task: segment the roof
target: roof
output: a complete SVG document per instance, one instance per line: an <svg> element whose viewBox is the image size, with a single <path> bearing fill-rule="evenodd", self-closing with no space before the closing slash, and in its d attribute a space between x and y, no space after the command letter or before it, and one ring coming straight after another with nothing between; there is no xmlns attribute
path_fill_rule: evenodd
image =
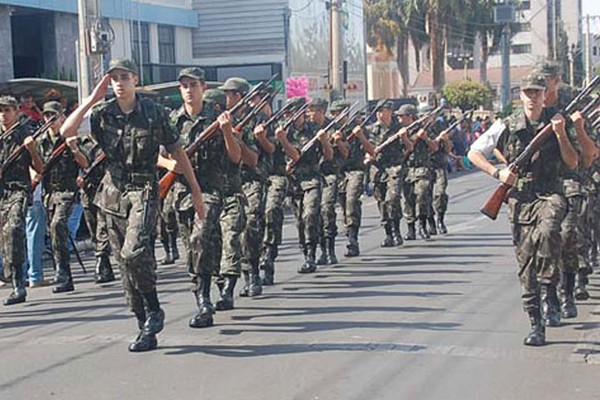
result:
<svg viewBox="0 0 600 400"><path fill-rule="evenodd" d="M418 74L414 84L410 86L409 91L415 91L428 90L432 88L432 75L430 71L423 71ZM520 66L510 68L510 78L513 83L518 82L520 83L523 78L533 70L534 66ZM489 83L493 86L501 85L502 79L502 68L488 68L487 72ZM465 69L457 69L455 70L450 70L445 72L445 77L446 83L464 80L465 78ZM479 76L479 69L467 69L467 79L480 83Z"/></svg>

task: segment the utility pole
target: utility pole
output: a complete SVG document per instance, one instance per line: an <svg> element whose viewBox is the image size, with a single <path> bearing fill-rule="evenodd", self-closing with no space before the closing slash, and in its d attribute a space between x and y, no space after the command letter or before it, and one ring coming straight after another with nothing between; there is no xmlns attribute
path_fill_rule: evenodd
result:
<svg viewBox="0 0 600 400"><path fill-rule="evenodd" d="M114 33L108 24L102 21L99 4L99 0L78 0L78 15L79 37L78 41L79 67L79 97L80 101L91 93L92 89L101 78L103 74L103 56L109 51L111 43L114 39Z"/></svg>
<svg viewBox="0 0 600 400"><path fill-rule="evenodd" d="M575 55L576 51L575 44L571 44L571 46L570 50L568 54L569 68L569 84L573 87L575 87Z"/></svg>
<svg viewBox="0 0 600 400"><path fill-rule="evenodd" d="M511 0L508 0L507 2L496 5L494 9L494 22L497 24L503 25L501 43L502 76L501 97L501 102L502 110L506 111L511 103L510 60L510 23L515 21L515 7Z"/></svg>
<svg viewBox="0 0 600 400"><path fill-rule="evenodd" d="M330 99L332 101L342 96L343 94L343 79L342 75L343 55L343 42L341 13L342 7L342 0L331 0L326 4L328 4L330 15L330 59L329 82L331 86Z"/></svg>
<svg viewBox="0 0 600 400"><path fill-rule="evenodd" d="M586 20L585 51L584 55L585 59L585 84L588 84L591 80L592 73L591 50L592 45L590 25L590 14L586 15Z"/></svg>

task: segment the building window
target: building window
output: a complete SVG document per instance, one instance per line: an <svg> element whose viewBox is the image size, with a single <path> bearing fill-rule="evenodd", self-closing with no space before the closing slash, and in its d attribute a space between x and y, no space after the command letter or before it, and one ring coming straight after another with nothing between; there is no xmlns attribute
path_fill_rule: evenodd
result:
<svg viewBox="0 0 600 400"><path fill-rule="evenodd" d="M513 26L512 31L513 33L526 32L530 32L531 30L531 23L529 22L525 22L521 23L515 23Z"/></svg>
<svg viewBox="0 0 600 400"><path fill-rule="evenodd" d="M531 53L532 49L531 48L531 44L518 44L520 45L515 45L511 46L511 53L514 54L526 54Z"/></svg>
<svg viewBox="0 0 600 400"><path fill-rule="evenodd" d="M131 24L132 51L133 53L132 57L139 67L150 62L150 54L149 31L149 24L144 22L134 21ZM141 54L141 60L139 59Z"/></svg>
<svg viewBox="0 0 600 400"><path fill-rule="evenodd" d="M593 46L592 51L593 49L593 56L597 56L597 48L598 50L597 46Z"/></svg>
<svg viewBox="0 0 600 400"><path fill-rule="evenodd" d="M530 10L531 6L531 1L521 1L521 2L517 4L517 9L520 10Z"/></svg>
<svg viewBox="0 0 600 400"><path fill-rule="evenodd" d="M158 25L158 34L159 56L159 62L163 64L175 64L175 30L173 26L162 25Z"/></svg>

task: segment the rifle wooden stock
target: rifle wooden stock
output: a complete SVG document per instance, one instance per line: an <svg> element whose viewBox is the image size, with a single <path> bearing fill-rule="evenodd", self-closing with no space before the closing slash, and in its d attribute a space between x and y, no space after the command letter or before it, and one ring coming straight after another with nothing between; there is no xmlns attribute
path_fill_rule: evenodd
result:
<svg viewBox="0 0 600 400"><path fill-rule="evenodd" d="M49 158L47 163L43 166L42 177L55 165L59 158L66 149L66 142L63 141L52 153ZM33 181L32 184L33 191L41 181Z"/></svg>
<svg viewBox="0 0 600 400"><path fill-rule="evenodd" d="M85 181L94 170L106 160L106 155L103 151L101 154L97 156L95 160L91 163L89 167L81 173L80 177L81 183L80 188L82 188Z"/></svg>
<svg viewBox="0 0 600 400"><path fill-rule="evenodd" d="M505 202L512 187L506 184L500 184L491 195L480 209L480 212L488 217L493 220L496 220L498 214L501 208L503 203Z"/></svg>

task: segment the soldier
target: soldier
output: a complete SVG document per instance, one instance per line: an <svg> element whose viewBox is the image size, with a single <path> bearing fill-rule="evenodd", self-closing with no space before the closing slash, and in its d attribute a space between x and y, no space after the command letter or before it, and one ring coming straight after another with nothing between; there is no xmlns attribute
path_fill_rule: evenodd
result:
<svg viewBox="0 0 600 400"><path fill-rule="evenodd" d="M104 176L106 163L100 160L105 156L99 145L91 135L86 135L83 140L82 147L87 158L90 163L90 167L81 175L77 179L78 185L81 189L81 199L84 211L85 220L93 243L96 260L95 271L95 283L99 284L111 282L115 280L114 274L110 260L110 248L108 232L105 213L98 207L94 203L94 199L103 176Z"/></svg>
<svg viewBox="0 0 600 400"><path fill-rule="evenodd" d="M3 270L5 279L12 282L12 293L2 302L6 306L25 302L27 293L25 287L24 264L26 260L25 238L25 217L27 209L31 202L31 181L29 168L32 167L37 173L41 173L43 163L36 149L35 142L32 137L31 126L18 121L18 103L15 98L3 95L0 100L0 220ZM7 158L21 146L25 148L17 159L10 166L6 164Z"/></svg>
<svg viewBox="0 0 600 400"><path fill-rule="evenodd" d="M560 236L561 224L567 210L567 203L563 193L563 185L560 168L566 167L573 169L578 165L578 156L570 141L566 131L564 118L559 114L553 114L543 107L546 81L543 77L533 74L526 77L522 83L520 95L524 110L518 110L505 120L498 120L476 141L472 145L468 157L474 165L503 183L515 187L509 198L509 219L511 223L519 269L518 273L521 283L523 308L529 314L532 330L524 341L525 345L540 346L545 344L545 330L540 309L540 292L547 291L549 285L557 281L561 255ZM526 167L517 175L507 168L500 169L490 163L486 157L497 147L510 163L523 151L541 126L551 123L554 133L542 146Z"/></svg>
<svg viewBox="0 0 600 400"><path fill-rule="evenodd" d="M427 226L427 220L431 204L431 192L432 182L434 175L432 159L432 154L438 151L440 145L437 141L429 139L429 132L421 128L419 132L409 139L413 142L413 149L406 158L406 168L405 179L403 187L403 214L407 224L408 229L405 240L416 240L415 229L415 222L419 220L419 234L422 239L429 239L430 235ZM407 126L416 120L417 111L415 107L409 103L400 107L396 114L397 114L403 126Z"/></svg>
<svg viewBox="0 0 600 400"><path fill-rule="evenodd" d="M94 89L92 93L67 119L60 133L67 138L75 135L86 113L95 105L90 116L91 133L106 155L107 168L94 202L106 212L111 246L119 265L125 293L129 304L136 317L139 330L138 336L129 346L129 351L136 352L152 350L157 347L156 335L164 328L164 312L160 307L156 286L156 261L152 242L153 232L158 214L157 165L178 169L184 174L190 185L195 209L199 219L204 217L204 206L201 193L188 158L179 141L179 134L170 127L164 109L149 99L140 97L136 94L135 87L138 82L138 68L131 60L115 59L110 62L107 73ZM164 145L173 160L166 160L159 156L159 146ZM110 100L101 102L107 91L110 83L116 97Z"/></svg>
<svg viewBox="0 0 600 400"><path fill-rule="evenodd" d="M281 128L276 129L276 137L286 154L293 162L297 163L289 178L293 184L292 191L293 206L296 219L300 246L303 251L305 260L298 268L298 273L312 273L316 271L316 247L319 240L320 229L321 177L318 165L322 155L330 161L333 157L333 150L330 145L326 131L317 129L316 125L307 122L303 115L295 122L288 140L288 132ZM323 99L317 98L311 101L311 107L322 109L326 108L327 102ZM315 144L303 154L299 151L313 138L317 138Z"/></svg>
<svg viewBox="0 0 600 400"><path fill-rule="evenodd" d="M402 217L401 197L403 182L403 164L407 151L412 149L412 144L406 136L406 130L400 138L385 148L380 153L375 153L375 148L365 148L368 154L365 159L368 164L373 159L372 165L377 168L374 178L375 196L381 216L381 222L385 232L385 237L380 247L402 246L403 242L400 229L400 221ZM379 145L400 131L401 126L393 116L394 103L387 99L376 113L377 122L366 127L367 132L375 145Z"/></svg>
<svg viewBox="0 0 600 400"><path fill-rule="evenodd" d="M87 168L89 164L85 155L80 151L77 138L76 135L65 140L70 151L65 151L50 165L44 169L42 180L44 192L44 204L48 214L49 230L52 246L54 261L56 267L53 292L58 293L73 291L74 287L69 260L68 237L69 233L67 223L78 195L77 177L79 173L79 168ZM46 122L52 118L56 118L54 122L50 127L38 140L38 151L44 162L50 161L53 154L59 146L63 143L63 139L60 135L60 129L65 118L63 114L64 110L59 102L51 101L44 104L43 109L43 117Z"/></svg>
<svg viewBox="0 0 600 400"><path fill-rule="evenodd" d="M438 144L438 150L432 154L432 163L434 178L432 181L432 187L431 191L433 196L430 211L428 218L430 235L435 235L438 231L442 234L447 234L447 228L444 220L448 205L448 196L447 191L448 183L447 170L448 156L452 150L450 138L451 133L447 130L442 130L435 139ZM437 216L437 225L436 220L435 216Z"/></svg>

